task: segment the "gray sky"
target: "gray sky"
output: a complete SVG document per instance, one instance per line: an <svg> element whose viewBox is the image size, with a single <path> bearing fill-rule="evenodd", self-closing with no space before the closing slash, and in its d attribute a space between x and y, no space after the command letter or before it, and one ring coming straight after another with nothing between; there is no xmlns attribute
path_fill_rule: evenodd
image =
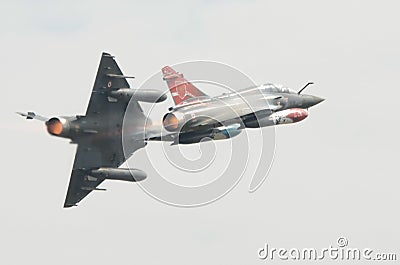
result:
<svg viewBox="0 0 400 265"><path fill-rule="evenodd" d="M0 1L1 73L3 100L0 106L2 115L2 175L0 182L0 263L5 264L161 264L259 264L267 262L257 259L257 250L266 243L279 247L327 247L334 244L339 236L346 236L353 247L367 247L400 255L398 152L399 119L397 113L399 90L400 33L397 1L203 1L190 3L171 1L136 3L132 1ZM14 111L35 111L46 116L80 114L85 112L102 50L114 54L124 72L138 77L131 83L134 88L163 66L190 60L211 60L229 64L249 75L258 83L275 82L297 89L312 79L316 84L307 91L326 98L325 102L310 110L310 116L302 123L277 128L277 147L275 160L267 181L255 194L247 193L249 179L245 179L225 198L205 207L185 209L164 205L148 196L136 184L108 182L103 185L109 191L92 194L76 208L67 210L62 208L75 150L67 141L49 136L39 122L27 122L15 115Z"/></svg>

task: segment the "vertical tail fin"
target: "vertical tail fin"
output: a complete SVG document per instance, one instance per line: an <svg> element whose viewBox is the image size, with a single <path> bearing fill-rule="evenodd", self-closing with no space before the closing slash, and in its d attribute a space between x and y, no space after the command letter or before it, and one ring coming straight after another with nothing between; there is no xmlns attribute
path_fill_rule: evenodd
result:
<svg viewBox="0 0 400 265"><path fill-rule="evenodd" d="M163 78L166 81L174 101L176 105L180 104L185 101L189 99L204 96L208 96L200 90L190 82L185 79L182 74L177 72L170 67L166 66L162 68Z"/></svg>

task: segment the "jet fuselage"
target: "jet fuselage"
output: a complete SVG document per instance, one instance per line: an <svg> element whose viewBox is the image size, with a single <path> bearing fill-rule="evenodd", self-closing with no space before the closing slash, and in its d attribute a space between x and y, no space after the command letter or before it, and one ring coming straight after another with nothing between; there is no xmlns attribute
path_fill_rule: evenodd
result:
<svg viewBox="0 0 400 265"><path fill-rule="evenodd" d="M163 119L164 128L168 131L183 134L190 132L195 135L197 131L198 133L213 127L224 126L228 126L232 124L240 124L238 130L246 128L254 128L298 122L309 116L306 109L323 101L323 99L312 95L299 94L292 90L271 84L243 89L236 92L227 93L214 97L201 97L190 99L170 109L170 112L165 115Z"/></svg>

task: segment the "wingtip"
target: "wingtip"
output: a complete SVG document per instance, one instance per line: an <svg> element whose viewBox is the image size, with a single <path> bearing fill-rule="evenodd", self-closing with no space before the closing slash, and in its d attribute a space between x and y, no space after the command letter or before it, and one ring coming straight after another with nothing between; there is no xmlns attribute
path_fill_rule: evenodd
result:
<svg viewBox="0 0 400 265"><path fill-rule="evenodd" d="M65 203L63 207L64 208L70 208L78 205L76 204L69 204Z"/></svg>
<svg viewBox="0 0 400 265"><path fill-rule="evenodd" d="M111 53L104 52L102 53L102 57L108 57L113 58L116 57L110 54Z"/></svg>

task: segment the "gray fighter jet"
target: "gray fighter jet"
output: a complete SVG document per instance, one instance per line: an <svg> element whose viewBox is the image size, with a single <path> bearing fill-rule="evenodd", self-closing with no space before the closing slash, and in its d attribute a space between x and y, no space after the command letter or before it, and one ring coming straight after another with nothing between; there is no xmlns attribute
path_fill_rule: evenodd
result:
<svg viewBox="0 0 400 265"><path fill-rule="evenodd" d="M254 128L299 122L307 117L309 108L325 100L315 96L302 94L305 88L312 83L309 83L297 92L285 87L272 84L266 84L259 86L241 89L237 91L223 94L215 97L210 97L184 78L182 74L177 72L167 65L162 69L163 77L167 84L175 102L175 106L170 108L168 113L163 117L163 126L170 133L160 138L152 138L156 140L172 141L175 144L189 144L207 140L217 140L229 138L236 136L245 128Z"/></svg>
<svg viewBox="0 0 400 265"><path fill-rule="evenodd" d="M103 53L101 59L88 107L85 115L79 115L71 117L54 117L49 119L31 112L19 114L29 119L44 121L48 132L52 135L71 139L71 143L75 143L78 145L65 202L64 207L74 206L94 190L105 190L98 187L104 180L108 179L135 182L146 178L146 173L138 169L123 169L118 167L128 158L123 154L132 154L137 150L145 146L146 144L143 128L151 122L144 114L139 102L157 103L166 100L166 94L158 90L144 89L131 89L126 79L132 77L124 76L114 59L109 53ZM129 122L129 145L122 145L122 124L127 110L134 119Z"/></svg>

